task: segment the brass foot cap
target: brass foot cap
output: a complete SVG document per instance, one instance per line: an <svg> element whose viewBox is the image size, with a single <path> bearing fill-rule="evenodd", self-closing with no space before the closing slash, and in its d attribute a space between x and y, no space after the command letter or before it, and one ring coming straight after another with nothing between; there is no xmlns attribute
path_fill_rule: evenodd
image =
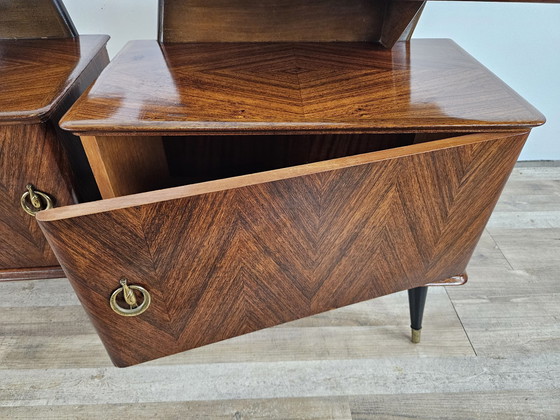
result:
<svg viewBox="0 0 560 420"><path fill-rule="evenodd" d="M416 343L414 344L420 343L421 335L421 330L411 329L411 339L412 343Z"/></svg>

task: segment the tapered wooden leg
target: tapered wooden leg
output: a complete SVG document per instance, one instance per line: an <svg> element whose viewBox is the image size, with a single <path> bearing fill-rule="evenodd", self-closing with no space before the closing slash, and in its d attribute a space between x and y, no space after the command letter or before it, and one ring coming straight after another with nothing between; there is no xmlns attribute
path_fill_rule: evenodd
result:
<svg viewBox="0 0 560 420"><path fill-rule="evenodd" d="M419 288L410 289L408 290L411 325L411 333L412 331L411 340L414 343L420 343L422 323L424 309L428 290L428 287L417 287Z"/></svg>

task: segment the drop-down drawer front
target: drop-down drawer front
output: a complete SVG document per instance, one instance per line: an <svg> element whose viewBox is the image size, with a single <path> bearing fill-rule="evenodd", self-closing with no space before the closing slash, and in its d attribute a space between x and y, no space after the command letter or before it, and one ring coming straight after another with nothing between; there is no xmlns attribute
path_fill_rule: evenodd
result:
<svg viewBox="0 0 560 420"><path fill-rule="evenodd" d="M116 365L127 366L204 345L354 303L462 274L527 136L527 131L469 135L265 172L42 211L36 218ZM143 314L133 317L120 316L111 309L109 300L124 276L130 284L142 286L151 293L151 305Z"/></svg>

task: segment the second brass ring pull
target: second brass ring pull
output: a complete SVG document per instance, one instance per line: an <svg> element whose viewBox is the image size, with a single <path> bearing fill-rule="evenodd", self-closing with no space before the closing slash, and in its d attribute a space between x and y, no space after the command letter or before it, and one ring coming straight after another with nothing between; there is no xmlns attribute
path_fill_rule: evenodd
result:
<svg viewBox="0 0 560 420"><path fill-rule="evenodd" d="M113 311L122 316L136 316L141 314L147 310L151 302L151 297L149 292L144 288L140 286L127 284L127 279L124 278L120 280L121 287L113 292L110 298L110 305ZM129 308L124 308L117 303L117 297L122 293L125 301L129 306ZM141 293L143 297L142 303L138 304L134 291L137 291Z"/></svg>
<svg viewBox="0 0 560 420"><path fill-rule="evenodd" d="M34 216L40 211L50 209L54 207L53 199L47 194L36 190L30 183L26 187L27 191L23 194L20 201L23 209L28 215Z"/></svg>

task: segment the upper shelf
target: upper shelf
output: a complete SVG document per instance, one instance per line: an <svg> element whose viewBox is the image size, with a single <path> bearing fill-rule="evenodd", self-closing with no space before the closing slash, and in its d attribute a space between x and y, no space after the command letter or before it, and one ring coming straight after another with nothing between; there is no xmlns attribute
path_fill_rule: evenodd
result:
<svg viewBox="0 0 560 420"><path fill-rule="evenodd" d="M159 41L164 43L175 42L335 42L339 41L354 42L374 42L391 49L397 41L410 38L426 2L422 0L315 0L311 1L299 0L159 0ZM524 0L531 2L558 3L560 0Z"/></svg>
<svg viewBox="0 0 560 420"><path fill-rule="evenodd" d="M0 89L0 124L13 123L34 123L46 120L62 99L78 77L95 56L102 50L109 37L103 35L95 36L91 35L73 38L59 39L11 40L0 40L0 77L2 89Z"/></svg>
<svg viewBox="0 0 560 420"><path fill-rule="evenodd" d="M0 39L24 39L47 38L69 38L77 36L76 30L61 0L0 0Z"/></svg>
<svg viewBox="0 0 560 420"><path fill-rule="evenodd" d="M152 133L185 134L210 133L314 132L459 131L474 131L532 127L544 123L544 117L500 80L453 42L449 40L418 40L399 44L391 51L369 43L243 43L159 44L155 41L135 41L128 44L109 65L88 92L81 97L61 121L62 128L78 133L100 134L115 133Z"/></svg>
<svg viewBox="0 0 560 420"><path fill-rule="evenodd" d="M353 42L377 42L389 48L399 39L406 38L412 31L423 7L423 2L413 1L371 0L315 0L311 1L293 0L160 0L160 11L159 40L166 43L173 42L334 42L338 41Z"/></svg>

